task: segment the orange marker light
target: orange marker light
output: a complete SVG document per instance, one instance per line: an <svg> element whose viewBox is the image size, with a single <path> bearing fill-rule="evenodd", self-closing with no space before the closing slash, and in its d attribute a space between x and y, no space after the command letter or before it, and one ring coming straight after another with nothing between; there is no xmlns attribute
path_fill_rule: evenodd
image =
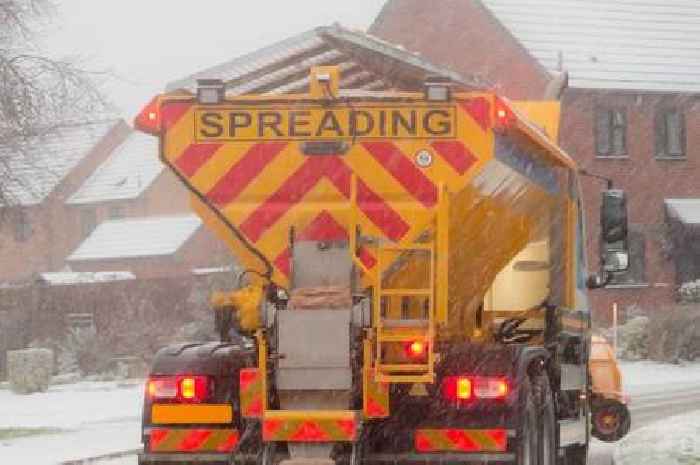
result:
<svg viewBox="0 0 700 465"><path fill-rule="evenodd" d="M471 398L472 394L472 384L470 379L465 377L461 377L457 379L456 386L456 397L461 400L467 400Z"/></svg>
<svg viewBox="0 0 700 465"><path fill-rule="evenodd" d="M180 391L183 399L191 400L195 398L196 394L196 388L195 379L188 377L181 379L180 386Z"/></svg>

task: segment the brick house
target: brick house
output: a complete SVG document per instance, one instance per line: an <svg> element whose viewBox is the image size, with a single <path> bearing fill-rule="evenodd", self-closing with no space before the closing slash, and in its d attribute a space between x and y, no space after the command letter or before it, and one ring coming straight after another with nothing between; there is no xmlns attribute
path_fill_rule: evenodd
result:
<svg viewBox="0 0 700 465"><path fill-rule="evenodd" d="M84 239L66 256L66 265L73 271L90 272L128 271L143 279L191 276L193 269L211 268L231 263L232 259L225 247L208 232L191 212L189 194L173 174L163 166L158 157L158 138L133 131L84 182L82 186L66 200L66 207L81 221L73 225L73 233Z"/></svg>
<svg viewBox="0 0 700 465"><path fill-rule="evenodd" d="M569 86L563 93L560 144L589 172L614 179L616 186L627 190L631 228L630 245L632 254L630 271L617 278L614 287L592 293L595 317L608 320L613 302L624 308L636 305L647 311L672 305L678 284L700 278L700 248L691 246L697 236L695 224L700 223L700 151L700 69L695 62L700 41L700 3L686 0L632 2L560 1L478 0L441 0L433 3L420 0L388 0L369 32L467 76L476 74L480 81L513 99L540 99L565 70L569 75ZM589 268L597 267L599 191L603 187L598 179L582 178L584 201L587 206Z"/></svg>
<svg viewBox="0 0 700 465"><path fill-rule="evenodd" d="M31 279L37 272L54 271L62 268L64 258L80 243L81 237L73 232L73 225L79 222L74 212L66 208L64 202L80 185L87 176L109 156L115 146L121 143L131 130L123 120L105 120L60 126L46 135L34 137L23 143L21 149L0 148L0 156L9 168L9 179L4 180L3 190L12 205L0 206L0 264L0 282L15 282Z"/></svg>
<svg viewBox="0 0 700 465"><path fill-rule="evenodd" d="M190 210L188 193L158 159L157 139L134 131L123 121L88 125L62 130L59 137L37 141L33 170L23 169L15 171L22 177L13 190L17 205L12 207L3 228L0 257L0 379L4 369L4 351L25 346L34 340L62 341L75 315L87 316L94 324L108 353L148 356L185 324L195 319L194 313L207 311L207 295L218 279L226 287L232 285L230 275L232 259L225 247L208 232ZM48 170L53 176L41 176Z"/></svg>

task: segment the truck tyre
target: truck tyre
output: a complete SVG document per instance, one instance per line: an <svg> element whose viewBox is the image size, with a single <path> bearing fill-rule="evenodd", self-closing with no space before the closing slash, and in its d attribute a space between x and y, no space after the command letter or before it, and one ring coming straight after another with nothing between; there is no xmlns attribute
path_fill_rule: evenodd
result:
<svg viewBox="0 0 700 465"><path fill-rule="evenodd" d="M539 465L556 465L557 455L556 425L555 408L554 401L548 376L546 373L536 377L533 381L533 390L538 403L538 408L540 423L540 439L538 442L538 461Z"/></svg>
<svg viewBox="0 0 700 465"><path fill-rule="evenodd" d="M538 465L538 422L537 417L538 415L536 402L529 377L524 377L521 389L521 403L522 420L518 437L519 438L516 455L516 465Z"/></svg>
<svg viewBox="0 0 700 465"><path fill-rule="evenodd" d="M614 442L619 440L629 432L631 425L631 418L627 406L619 402L612 400L604 400L593 407L592 418L592 435L601 440L607 442Z"/></svg>

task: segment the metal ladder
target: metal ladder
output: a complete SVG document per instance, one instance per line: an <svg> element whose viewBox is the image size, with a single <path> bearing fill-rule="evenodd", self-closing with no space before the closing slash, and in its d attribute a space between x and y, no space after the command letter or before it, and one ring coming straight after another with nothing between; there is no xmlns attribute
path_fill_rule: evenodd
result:
<svg viewBox="0 0 700 465"><path fill-rule="evenodd" d="M357 204L357 176L353 173L351 180L351 192L349 206L349 245L355 265L374 280L374 290L372 303L374 328L368 332L368 340L374 344L374 354L371 358L375 381L379 383L434 383L436 321L445 322L447 309L448 236L448 219L449 203L446 186L440 182L436 216L432 221L436 229L434 240L420 243L378 244L371 249L376 253L376 263L372 270L368 269L356 255L359 240ZM429 280L427 288L402 288L382 289L382 266L394 262L385 255L389 253L420 251L429 254ZM393 296L406 297L427 297L428 303L425 318L420 320L387 320L382 317L382 299ZM384 363L382 345L388 343L410 343L418 341L426 344L427 359L425 363ZM440 286L436 286L436 279L440 279Z"/></svg>
<svg viewBox="0 0 700 465"><path fill-rule="evenodd" d="M433 383L434 376L435 353L434 349L435 329L435 245L431 242L426 243L403 245L381 245L377 247L377 261L376 266L378 271L374 289L373 316L376 333L376 348L374 365L376 381L386 383ZM429 277L426 288L386 288L382 287L381 271L390 261L386 255L397 252L401 253L420 252L428 255ZM426 311L423 319L387 319L382 313L383 299L391 297L422 297L427 299ZM384 358L384 345L388 343L409 344L419 342L425 344L426 355L424 363L394 361L387 363Z"/></svg>

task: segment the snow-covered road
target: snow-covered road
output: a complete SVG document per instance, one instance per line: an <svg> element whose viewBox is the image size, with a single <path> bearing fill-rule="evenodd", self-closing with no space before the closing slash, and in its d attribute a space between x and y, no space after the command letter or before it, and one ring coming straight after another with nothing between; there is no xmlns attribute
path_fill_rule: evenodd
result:
<svg viewBox="0 0 700 465"><path fill-rule="evenodd" d="M142 406L143 382L133 381L124 383L108 382L102 383L86 382L61 386L52 386L48 392L23 396L13 394L7 390L0 390L0 463L20 463L28 465L51 465L135 449L140 446L140 418ZM700 364L680 366L664 365L651 362L622 363L626 391L631 395L633 430L659 423L667 430L686 424L666 418L700 408ZM610 465L615 447L597 442L592 449L592 465ZM135 454L130 456L101 460L100 465L136 465Z"/></svg>
<svg viewBox="0 0 700 465"><path fill-rule="evenodd" d="M670 365L646 361L640 362L621 362L625 391L630 395L631 401L629 405L632 419L632 431L625 442L616 444L608 444L594 440L590 452L589 465L612 465L617 451L617 465L642 465L633 461L639 458L638 447L631 444L642 444L648 442L648 432L660 427L668 434L680 434L679 424L674 416L700 410L700 364ZM665 461L657 463L667 465Z"/></svg>

